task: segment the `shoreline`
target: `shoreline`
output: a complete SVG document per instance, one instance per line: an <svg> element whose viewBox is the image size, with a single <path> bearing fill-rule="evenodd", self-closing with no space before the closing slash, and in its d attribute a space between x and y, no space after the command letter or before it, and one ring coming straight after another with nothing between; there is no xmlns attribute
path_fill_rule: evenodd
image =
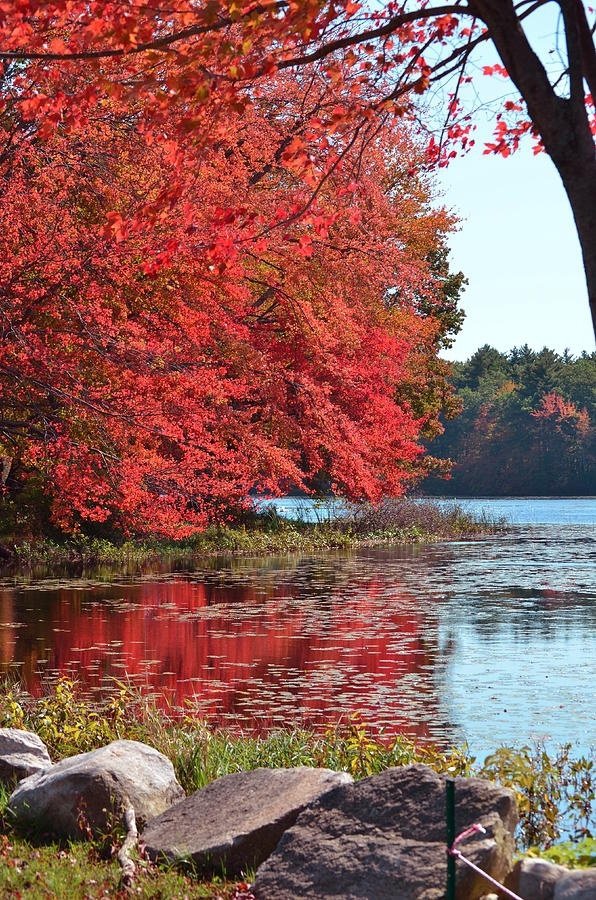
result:
<svg viewBox="0 0 596 900"><path fill-rule="evenodd" d="M592 794L591 759L567 744L547 750L543 744L498 746L483 760L472 755L466 744L438 744L401 733L378 732L359 712L319 727L274 725L254 732L247 728L215 724L188 707L160 706L155 697L119 679L114 679L113 688L101 697L91 697L75 679L63 676L46 684L40 696L31 694L15 680L0 680L0 728L27 729L37 734L46 746L53 761L93 750L119 739L136 740L151 745L171 759L183 789L189 794L225 774L262 767L313 766L348 772L357 780L379 773L390 767L422 763L443 774L485 777L517 793L521 818L519 848L549 846L566 835L572 820L576 836L590 828L596 808ZM552 807L553 798L558 799L558 813Z"/></svg>
<svg viewBox="0 0 596 900"><path fill-rule="evenodd" d="M273 512L251 516L247 523L213 526L191 538L176 541L157 537L90 536L85 534L0 538L0 578L26 574L33 568L46 568L50 571L67 568L150 563L191 563L199 559L220 556L276 555L378 546L427 544L439 541L479 538L505 529L505 522L470 513L457 504L444 508L433 502L391 501L374 508L365 508L354 517L314 523L284 518Z"/></svg>

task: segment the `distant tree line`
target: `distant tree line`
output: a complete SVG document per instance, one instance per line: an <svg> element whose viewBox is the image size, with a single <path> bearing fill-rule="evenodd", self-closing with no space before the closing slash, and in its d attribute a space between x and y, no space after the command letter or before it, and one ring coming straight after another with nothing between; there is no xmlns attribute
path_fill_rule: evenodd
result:
<svg viewBox="0 0 596 900"><path fill-rule="evenodd" d="M463 409L458 417L445 423L445 432L433 441L432 449L435 456L450 458L453 462L451 478L446 481L435 477L427 479L423 485L424 492L457 495L596 495L596 352L575 357L566 352L561 355L546 348L536 353L526 345L503 354L488 344L477 350L466 362L453 363L453 380Z"/></svg>

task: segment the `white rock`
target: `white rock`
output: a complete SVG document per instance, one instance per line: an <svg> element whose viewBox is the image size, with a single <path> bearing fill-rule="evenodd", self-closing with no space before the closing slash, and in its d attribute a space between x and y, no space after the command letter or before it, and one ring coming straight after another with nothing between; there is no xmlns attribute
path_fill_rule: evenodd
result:
<svg viewBox="0 0 596 900"><path fill-rule="evenodd" d="M53 765L45 745L35 733L25 730L10 728L0 728L0 782L11 783L47 769Z"/></svg>
<svg viewBox="0 0 596 900"><path fill-rule="evenodd" d="M47 771L30 777L21 782L10 797L9 808L19 824L58 836L80 837L90 830L95 834L106 832L128 804L132 805L139 827L164 811L174 803L184 798L184 793L176 778L172 764L165 756L147 745L136 741L120 740L96 750L62 760Z"/></svg>

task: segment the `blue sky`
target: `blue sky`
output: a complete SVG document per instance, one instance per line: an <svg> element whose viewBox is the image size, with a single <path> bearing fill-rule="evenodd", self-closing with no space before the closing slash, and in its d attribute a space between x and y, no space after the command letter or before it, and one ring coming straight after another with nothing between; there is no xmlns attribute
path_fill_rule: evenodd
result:
<svg viewBox="0 0 596 900"><path fill-rule="evenodd" d="M580 251L571 213L558 174L545 154L534 157L529 144L509 159L483 155L480 147L441 172L439 182L443 190L443 202L461 217L461 230L450 239L453 268L461 269L470 281L462 301L467 317L453 348L444 354L453 359L464 359L486 342L502 350L526 343L536 350L547 346L559 351L569 348L575 355L583 350L593 351L594 344Z"/></svg>

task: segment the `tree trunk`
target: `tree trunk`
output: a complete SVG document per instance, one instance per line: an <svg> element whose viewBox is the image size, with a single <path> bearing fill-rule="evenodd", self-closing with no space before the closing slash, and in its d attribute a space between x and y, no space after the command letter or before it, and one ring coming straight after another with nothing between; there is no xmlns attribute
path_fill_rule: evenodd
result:
<svg viewBox="0 0 596 900"><path fill-rule="evenodd" d="M570 165L558 164L556 160L552 160L560 174L571 206L581 247L594 332L596 336L596 158L591 165L582 165L578 162Z"/></svg>

